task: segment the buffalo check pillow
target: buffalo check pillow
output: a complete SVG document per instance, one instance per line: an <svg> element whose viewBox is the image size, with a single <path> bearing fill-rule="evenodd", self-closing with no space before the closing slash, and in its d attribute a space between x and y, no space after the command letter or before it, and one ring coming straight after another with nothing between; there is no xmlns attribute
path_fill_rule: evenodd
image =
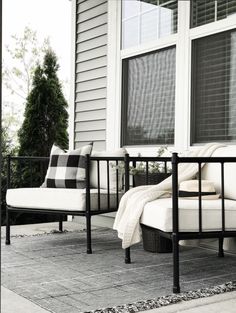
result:
<svg viewBox="0 0 236 313"><path fill-rule="evenodd" d="M49 165L45 179L44 183L43 183L42 187L55 188L85 188L85 154L91 154L92 148L92 143L75 150L71 151L65 151L54 144L51 150Z"/></svg>

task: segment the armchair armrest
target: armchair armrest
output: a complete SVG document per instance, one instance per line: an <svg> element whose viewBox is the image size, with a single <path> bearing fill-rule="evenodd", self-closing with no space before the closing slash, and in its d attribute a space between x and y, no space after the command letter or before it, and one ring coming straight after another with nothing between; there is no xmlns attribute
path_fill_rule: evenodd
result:
<svg viewBox="0 0 236 313"><path fill-rule="evenodd" d="M122 177L124 173L123 167L121 172L118 166L120 162L124 162L124 157L117 156L94 156L86 155L85 160L85 172L86 204L86 210L88 215L91 209L91 203L95 201L91 200L94 195L94 189L96 190L97 198L96 202L97 204L97 211L99 215L101 211L108 212L116 211L118 207L122 192ZM93 194L91 193L91 189L93 189Z"/></svg>
<svg viewBox="0 0 236 313"><path fill-rule="evenodd" d="M191 163L196 164L196 172L198 175L198 201L198 212L199 222L198 231L201 235L202 231L203 233L202 224L202 166L208 163L217 163L220 165L219 172L219 179L218 177L221 193L221 216L222 214L221 221L221 231L225 233L225 189L226 191L225 184L225 164L230 163L236 163L236 157L178 157L178 153L173 153L172 156L172 204L173 212L172 210L173 216L173 233L177 234L179 231L179 218L178 197L179 199L178 190L178 164Z"/></svg>
<svg viewBox="0 0 236 313"><path fill-rule="evenodd" d="M46 169L49 161L49 157L29 156L16 156L8 155L7 158L7 189L10 189L12 186L12 177L13 171L12 166L14 162L15 164L15 170L14 174L18 175L18 177L22 174L23 170L28 170L29 182L30 186L32 186L33 182L33 172L34 170L33 163L39 165L38 170L37 168L41 181L42 181L45 175ZM21 177L18 179L21 180Z"/></svg>

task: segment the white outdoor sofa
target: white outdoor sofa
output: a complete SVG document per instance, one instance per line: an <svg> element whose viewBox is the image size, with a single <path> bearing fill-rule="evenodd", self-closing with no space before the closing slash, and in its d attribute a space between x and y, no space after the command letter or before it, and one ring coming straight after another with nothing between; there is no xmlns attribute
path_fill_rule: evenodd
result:
<svg viewBox="0 0 236 313"><path fill-rule="evenodd" d="M180 157L175 153L172 154L172 158L169 158L172 164L172 198L164 198L155 200L146 204L140 221L141 225L155 231L159 238L165 238L172 241L173 253L173 267L174 271L173 280L173 292L177 293L180 292L179 275L179 241L184 240L214 238L219 239L219 251L218 256L224 257L223 244L224 237L236 237L236 146L218 148L211 157ZM213 182L217 193L221 195L219 199L211 200L203 200L201 196L195 200L180 199L178 195L178 163L197 163L199 171L197 178L199 181L199 187L202 179L211 181ZM144 158L126 157L126 171L128 171L129 165L139 161L146 162L153 161L153 158ZM130 247L125 252L125 262L130 264ZM201 171L201 164L206 164ZM130 188L126 185L126 191ZM169 160L165 159L165 162Z"/></svg>
<svg viewBox="0 0 236 313"><path fill-rule="evenodd" d="M43 188L39 187L29 188L11 188L11 171L12 163L17 162L30 162L30 168L33 168L32 162L47 161L48 163L48 158L34 157L18 157L8 156L8 185L6 197L6 244L10 245L10 233L11 215L20 212L38 214L55 214L59 216L59 230L63 231L63 218L69 215L78 216L82 216L86 218L87 250L88 255L92 253L91 234L91 217L95 215L114 212L118 209L119 202L123 194L123 179L122 175L117 168L119 162L124 161L125 150L119 149L113 152L96 152L91 156L86 154L86 163L85 167L86 171L86 189L54 188Z"/></svg>

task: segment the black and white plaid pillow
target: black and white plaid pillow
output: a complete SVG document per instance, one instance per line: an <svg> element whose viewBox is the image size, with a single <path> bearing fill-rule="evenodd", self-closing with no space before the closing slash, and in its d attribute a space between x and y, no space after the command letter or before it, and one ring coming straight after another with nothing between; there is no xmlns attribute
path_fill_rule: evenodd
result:
<svg viewBox="0 0 236 313"><path fill-rule="evenodd" d="M46 176L45 181L41 187L56 188L85 188L85 155L91 153L92 147L92 143L72 151L65 151L54 145L51 150L50 156L50 160L49 165Z"/></svg>

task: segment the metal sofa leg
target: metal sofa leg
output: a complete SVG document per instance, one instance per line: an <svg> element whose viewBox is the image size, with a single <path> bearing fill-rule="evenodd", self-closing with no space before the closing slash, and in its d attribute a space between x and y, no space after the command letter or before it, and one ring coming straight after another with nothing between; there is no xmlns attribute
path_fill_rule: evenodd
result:
<svg viewBox="0 0 236 313"><path fill-rule="evenodd" d="M61 214L59 221L59 231L62 232L63 230L63 217Z"/></svg>
<svg viewBox="0 0 236 313"><path fill-rule="evenodd" d="M173 240L172 238L173 246L173 293L180 293L179 275L179 243L177 238L175 234L173 234Z"/></svg>
<svg viewBox="0 0 236 313"><path fill-rule="evenodd" d="M6 209L6 239L5 243L6 245L10 245L10 213L7 207Z"/></svg>
<svg viewBox="0 0 236 313"><path fill-rule="evenodd" d="M125 249L125 262L126 264L130 264L131 262L130 252L130 248L131 247Z"/></svg>
<svg viewBox="0 0 236 313"><path fill-rule="evenodd" d="M224 239L225 238L221 237L219 239L219 244L218 257L224 257L223 243Z"/></svg>
<svg viewBox="0 0 236 313"><path fill-rule="evenodd" d="M92 254L91 236L91 217L90 215L86 215L86 225L87 241L87 254Z"/></svg>

